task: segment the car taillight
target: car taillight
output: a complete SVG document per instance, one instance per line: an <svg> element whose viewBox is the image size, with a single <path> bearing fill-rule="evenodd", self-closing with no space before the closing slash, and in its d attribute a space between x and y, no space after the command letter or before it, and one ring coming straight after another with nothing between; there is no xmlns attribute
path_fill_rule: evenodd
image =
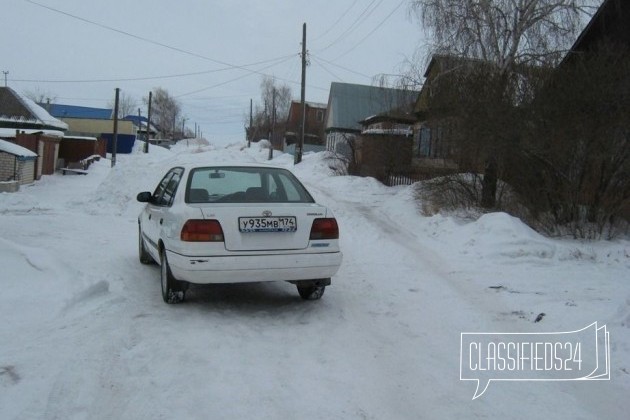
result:
<svg viewBox="0 0 630 420"><path fill-rule="evenodd" d="M332 218L317 218L319 219L314 219L311 230L310 235L310 240L322 240L339 239L339 231L336 219Z"/></svg>
<svg viewBox="0 0 630 420"><path fill-rule="evenodd" d="M224 237L220 222L216 220L199 220L191 219L186 222L183 227L181 233L181 240L189 242L224 242Z"/></svg>

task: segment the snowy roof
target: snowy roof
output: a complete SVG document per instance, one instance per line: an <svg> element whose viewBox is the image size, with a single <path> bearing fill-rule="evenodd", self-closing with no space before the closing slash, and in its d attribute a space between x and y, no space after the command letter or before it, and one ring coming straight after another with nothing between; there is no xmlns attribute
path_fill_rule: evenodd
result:
<svg viewBox="0 0 630 420"><path fill-rule="evenodd" d="M19 128L21 129L17 129L20 133L29 134L40 133L46 136L51 137L64 137L64 132L59 130L53 130L37 128L25 129ZM16 129L12 128L0 128L0 138L16 138Z"/></svg>
<svg viewBox="0 0 630 420"><path fill-rule="evenodd" d="M32 128L55 129L64 131L68 129L68 125L52 116L43 108L30 99L20 94L8 87L0 87L0 123L9 123L11 128L21 128L20 125L24 125L24 128Z"/></svg>
<svg viewBox="0 0 630 420"><path fill-rule="evenodd" d="M64 135L63 141L64 140L78 140L91 141L95 141L99 140L95 137L91 136L80 136L68 135Z"/></svg>
<svg viewBox="0 0 630 420"><path fill-rule="evenodd" d="M30 150L23 147L7 141L0 139L0 151L3 152L9 153L9 154L21 157L37 157L38 155Z"/></svg>
<svg viewBox="0 0 630 420"><path fill-rule="evenodd" d="M367 135L367 134L380 135L385 135L410 136L413 134L413 130L410 128L393 128L387 129L371 128L362 131L362 134Z"/></svg>

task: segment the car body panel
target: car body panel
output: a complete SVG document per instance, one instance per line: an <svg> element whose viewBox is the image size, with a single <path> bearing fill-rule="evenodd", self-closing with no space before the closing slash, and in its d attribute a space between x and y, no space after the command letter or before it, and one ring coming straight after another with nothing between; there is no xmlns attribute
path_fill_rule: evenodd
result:
<svg viewBox="0 0 630 420"><path fill-rule="evenodd" d="M178 280L199 284L268 281L286 281L329 278L336 274L342 261L338 239L309 240L310 232L314 218L334 217L329 209L315 202L305 189L307 197L301 197L314 202L274 202L202 203L192 202L191 188L199 189L199 181L191 182L192 174L198 167L183 165L169 170L153 194L152 202L147 203L138 219L146 250L156 261L160 263L160 249L164 248L174 277ZM189 219L211 219L219 221L225 238L224 242L187 242L180 239L182 228ZM240 232L239 227L239 217L259 217L264 216L282 216L295 217L298 226L294 232ZM261 164L251 165L238 164L254 171L257 167L286 171L286 169ZM168 189L173 195L161 201L156 197L161 185L164 197ZM232 166L221 164L215 166L224 168Z"/></svg>

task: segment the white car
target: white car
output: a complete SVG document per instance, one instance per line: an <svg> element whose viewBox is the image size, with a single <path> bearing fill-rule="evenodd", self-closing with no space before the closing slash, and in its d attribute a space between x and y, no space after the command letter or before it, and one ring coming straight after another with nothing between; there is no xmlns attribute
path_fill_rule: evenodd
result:
<svg viewBox="0 0 630 420"><path fill-rule="evenodd" d="M300 296L308 300L319 299L340 267L342 256L339 246L339 231L337 222L329 209L316 203L307 190L288 169L260 164L208 165L183 165L174 167L167 172L153 193L143 192L138 194L137 200L147 204L139 216L139 260L145 264L156 262L161 265L162 297L167 304L181 302L190 283L200 284L281 281L288 281L296 285Z"/></svg>

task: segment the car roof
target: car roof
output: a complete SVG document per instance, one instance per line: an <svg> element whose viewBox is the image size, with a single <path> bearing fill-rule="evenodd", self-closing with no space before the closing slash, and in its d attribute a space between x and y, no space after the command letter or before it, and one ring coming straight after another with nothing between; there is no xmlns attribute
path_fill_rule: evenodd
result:
<svg viewBox="0 0 630 420"><path fill-rule="evenodd" d="M175 165L178 167L182 167L188 170L191 170L196 168L235 167L240 167L263 168L282 169L292 171L289 168L279 165L256 162L210 162L207 164L197 162L193 163L188 163Z"/></svg>

